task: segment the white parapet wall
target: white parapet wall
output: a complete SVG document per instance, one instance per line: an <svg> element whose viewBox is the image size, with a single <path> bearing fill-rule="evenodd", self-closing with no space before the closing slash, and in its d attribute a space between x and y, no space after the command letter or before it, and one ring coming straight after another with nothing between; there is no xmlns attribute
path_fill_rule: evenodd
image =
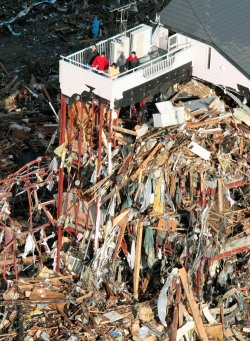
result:
<svg viewBox="0 0 250 341"><path fill-rule="evenodd" d="M70 63L64 60L60 60L59 65L59 79L61 91L66 96L70 97L75 94L80 94L84 91L89 91L87 85L92 87L96 89L94 93L108 100L112 100L113 81L107 77L101 75L95 72L90 69L85 69Z"/></svg>

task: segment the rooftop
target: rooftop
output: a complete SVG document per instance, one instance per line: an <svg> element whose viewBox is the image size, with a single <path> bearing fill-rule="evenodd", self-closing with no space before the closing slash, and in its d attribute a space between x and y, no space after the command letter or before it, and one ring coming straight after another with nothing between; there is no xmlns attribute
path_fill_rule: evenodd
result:
<svg viewBox="0 0 250 341"><path fill-rule="evenodd" d="M117 62L122 53L127 58L132 51L136 51L139 61L139 65L132 70L121 72L116 79L111 79L107 72L98 72L88 65L88 54L91 47L86 48L82 50L67 56L61 56L60 65L60 80L61 90L64 95L70 96L94 89L93 93L105 99L110 101L112 106L115 100L120 100L123 96L123 92L135 86L142 84L151 79L156 78L185 63L191 61L191 51L187 52L190 45L187 41L179 43L178 37L177 33L173 39L176 43L167 49L162 49L156 46L152 42L152 35L153 37L152 27L145 25L140 25L96 44L98 52L104 51L109 60L110 64Z"/></svg>

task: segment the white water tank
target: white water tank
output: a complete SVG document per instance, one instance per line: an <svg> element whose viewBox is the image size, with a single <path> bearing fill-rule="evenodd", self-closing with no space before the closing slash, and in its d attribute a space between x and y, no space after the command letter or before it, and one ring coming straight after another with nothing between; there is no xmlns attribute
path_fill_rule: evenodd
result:
<svg viewBox="0 0 250 341"><path fill-rule="evenodd" d="M118 58L120 57L123 52L124 55L126 59L129 55L130 40L129 37L125 36L120 36L122 37L117 38L113 41L111 41L111 48L110 63L112 64L113 62L117 63Z"/></svg>
<svg viewBox="0 0 250 341"><path fill-rule="evenodd" d="M135 51L138 58L144 57L145 56L150 52L152 43L152 27L146 25L132 32L131 33L131 52Z"/></svg>

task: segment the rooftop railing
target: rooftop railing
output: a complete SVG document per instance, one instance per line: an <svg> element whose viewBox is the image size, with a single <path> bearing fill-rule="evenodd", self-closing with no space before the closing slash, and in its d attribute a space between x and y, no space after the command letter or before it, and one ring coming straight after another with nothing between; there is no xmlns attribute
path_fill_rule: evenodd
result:
<svg viewBox="0 0 250 341"><path fill-rule="evenodd" d="M159 56L157 49L149 53L148 57L150 60L139 64L138 66L130 70L125 71L120 73L117 78L112 80L114 81L122 77L138 71L138 70L142 70L144 78L149 78L153 76L158 73L161 73L165 70L173 65L175 61L175 57L177 53L182 51L191 46L190 42L179 46L177 46L173 49L166 53ZM63 60L78 67L80 67L90 71L94 71L105 77L110 78L110 76L107 71L99 71L95 69L91 66L87 64L88 58L88 52L90 48L87 48L65 57L61 56ZM110 50L110 44L113 40L125 35L125 33L114 36L111 38L100 42L96 44L98 51L105 51L107 56L109 56ZM141 25L129 30L126 33L128 35L139 27L144 27ZM143 59L148 59L146 58L140 58L139 61Z"/></svg>
<svg viewBox="0 0 250 341"><path fill-rule="evenodd" d="M139 28L146 26L142 24L142 25L137 26L126 31L111 37L105 40L103 40L95 44L99 53L104 52L105 52L106 56L109 58L111 51L111 42L125 36L130 37L131 33ZM75 53L69 55L65 57L61 56L62 58L63 59L68 61L74 64L75 65L86 68L91 68L88 64L88 55L91 48L92 47L88 47L84 49Z"/></svg>

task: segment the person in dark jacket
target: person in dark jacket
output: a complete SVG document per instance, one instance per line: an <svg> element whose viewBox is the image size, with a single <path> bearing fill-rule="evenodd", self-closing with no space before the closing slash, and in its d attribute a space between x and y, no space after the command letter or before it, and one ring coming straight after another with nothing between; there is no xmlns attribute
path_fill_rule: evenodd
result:
<svg viewBox="0 0 250 341"><path fill-rule="evenodd" d="M92 66L94 60L97 55L99 55L99 53L98 53L96 45L92 45L91 48L88 53L88 65L91 65Z"/></svg>
<svg viewBox="0 0 250 341"><path fill-rule="evenodd" d="M139 62L138 57L137 59L136 52L134 51L132 51L130 55L126 60L126 66L128 70L130 70L136 67L137 65L138 67Z"/></svg>

